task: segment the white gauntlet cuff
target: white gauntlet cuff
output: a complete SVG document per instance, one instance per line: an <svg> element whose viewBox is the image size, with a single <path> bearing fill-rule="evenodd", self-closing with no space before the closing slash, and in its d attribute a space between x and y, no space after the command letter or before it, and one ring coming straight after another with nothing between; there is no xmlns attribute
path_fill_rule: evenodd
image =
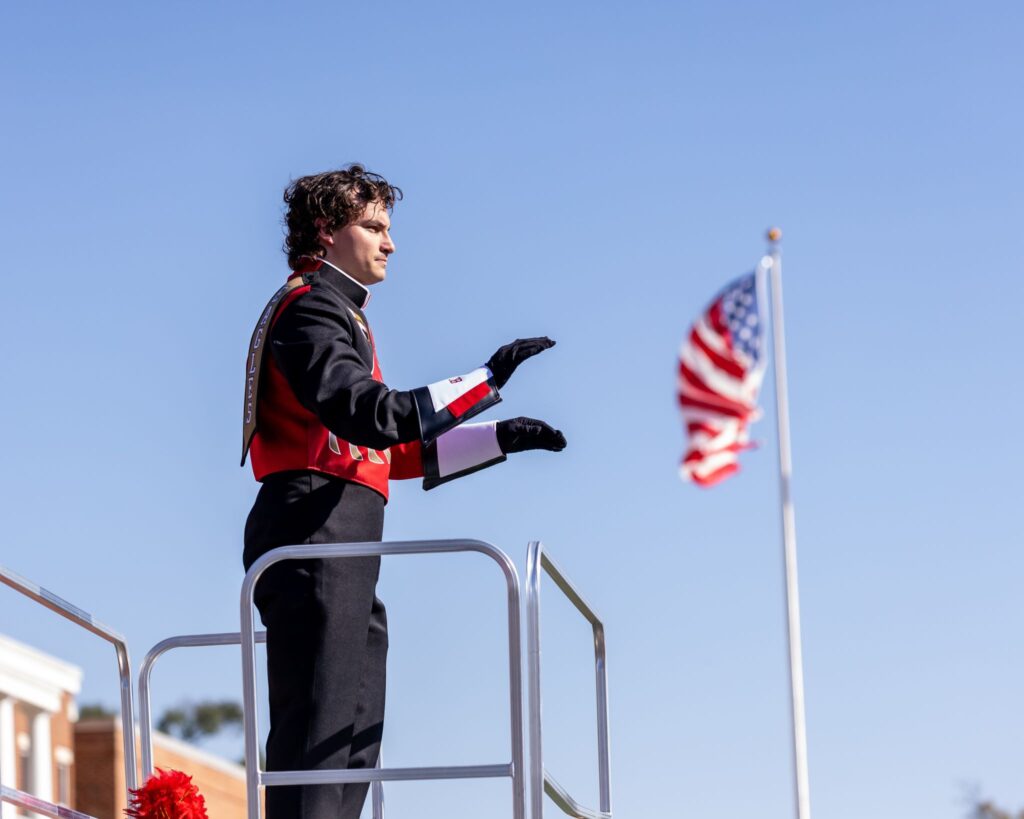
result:
<svg viewBox="0 0 1024 819"><path fill-rule="evenodd" d="M446 482L472 473L503 461L507 458L498 445L496 429L497 421L458 426L442 435L433 443L423 448L424 489L429 489Z"/></svg>

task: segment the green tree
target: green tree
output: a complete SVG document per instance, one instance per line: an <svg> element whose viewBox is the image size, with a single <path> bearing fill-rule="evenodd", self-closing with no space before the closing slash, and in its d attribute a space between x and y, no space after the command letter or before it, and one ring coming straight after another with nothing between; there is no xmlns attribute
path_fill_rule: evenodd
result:
<svg viewBox="0 0 1024 819"><path fill-rule="evenodd" d="M79 708L79 719L83 720L108 718L118 716L117 712L100 703L82 704Z"/></svg>
<svg viewBox="0 0 1024 819"><path fill-rule="evenodd" d="M240 729L243 721L242 707L235 701L204 701L196 703L186 703L166 710L157 723L157 730L169 734L188 742L194 742L219 733L226 728Z"/></svg>

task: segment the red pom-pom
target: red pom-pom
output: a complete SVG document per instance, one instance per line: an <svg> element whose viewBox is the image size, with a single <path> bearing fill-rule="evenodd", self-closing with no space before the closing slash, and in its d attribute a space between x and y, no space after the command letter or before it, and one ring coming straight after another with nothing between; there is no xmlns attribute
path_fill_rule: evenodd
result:
<svg viewBox="0 0 1024 819"><path fill-rule="evenodd" d="M208 819L204 798L193 783L190 776L176 770L166 771L157 768L157 773L150 777L142 787L131 791L132 796L131 805L125 811L126 816L132 819Z"/></svg>

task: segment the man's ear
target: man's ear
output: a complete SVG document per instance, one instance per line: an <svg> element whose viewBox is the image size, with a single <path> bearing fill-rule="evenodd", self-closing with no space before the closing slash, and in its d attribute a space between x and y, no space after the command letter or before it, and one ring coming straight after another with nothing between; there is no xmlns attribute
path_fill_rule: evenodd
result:
<svg viewBox="0 0 1024 819"><path fill-rule="evenodd" d="M328 230L329 221L325 218L321 217L314 220L314 224L318 230L318 239L321 244L327 246L331 246L334 244L333 233Z"/></svg>

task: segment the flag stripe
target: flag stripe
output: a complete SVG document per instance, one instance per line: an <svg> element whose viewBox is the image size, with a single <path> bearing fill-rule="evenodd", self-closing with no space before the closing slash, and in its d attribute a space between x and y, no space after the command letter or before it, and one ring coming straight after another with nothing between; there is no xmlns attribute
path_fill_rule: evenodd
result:
<svg viewBox="0 0 1024 819"><path fill-rule="evenodd" d="M715 485L725 478L739 471L739 467L737 463L731 462L708 474L703 473L699 474L695 473L691 476L693 481L702 487L706 488Z"/></svg>
<svg viewBox="0 0 1024 819"><path fill-rule="evenodd" d="M680 373L695 387L702 390L721 394L739 403L748 404L743 382L723 374L710 365L705 356L700 351L691 349L686 351L680 362Z"/></svg>
<svg viewBox="0 0 1024 819"><path fill-rule="evenodd" d="M745 419L750 412L745 408L711 393L700 395L687 392L679 395L679 404L685 408L694 408L714 411L736 419Z"/></svg>
<svg viewBox="0 0 1024 819"><path fill-rule="evenodd" d="M721 355L728 357L731 351L726 339L713 329L703 315L694 322L693 328L700 336L705 343Z"/></svg>
<svg viewBox="0 0 1024 819"><path fill-rule="evenodd" d="M745 373L742 365L737 362L718 353L705 343L702 338L695 329L691 331L690 341L705 354L715 366L727 373L741 380Z"/></svg>
<svg viewBox="0 0 1024 819"><path fill-rule="evenodd" d="M737 442L723 447L710 452L703 450L690 450L684 457L684 463L697 463L705 461L725 453L738 453L746 449L746 445Z"/></svg>
<svg viewBox="0 0 1024 819"><path fill-rule="evenodd" d="M691 433L689 451L693 450L714 451L736 443L741 444L744 449L751 447L744 425L737 423L731 423L723 428L712 433L700 432Z"/></svg>
<svg viewBox="0 0 1024 819"><path fill-rule="evenodd" d="M716 301L707 313L708 319L711 325L719 335L725 339L727 344L731 347L729 343L731 338L728 327L723 319L720 301Z"/></svg>

